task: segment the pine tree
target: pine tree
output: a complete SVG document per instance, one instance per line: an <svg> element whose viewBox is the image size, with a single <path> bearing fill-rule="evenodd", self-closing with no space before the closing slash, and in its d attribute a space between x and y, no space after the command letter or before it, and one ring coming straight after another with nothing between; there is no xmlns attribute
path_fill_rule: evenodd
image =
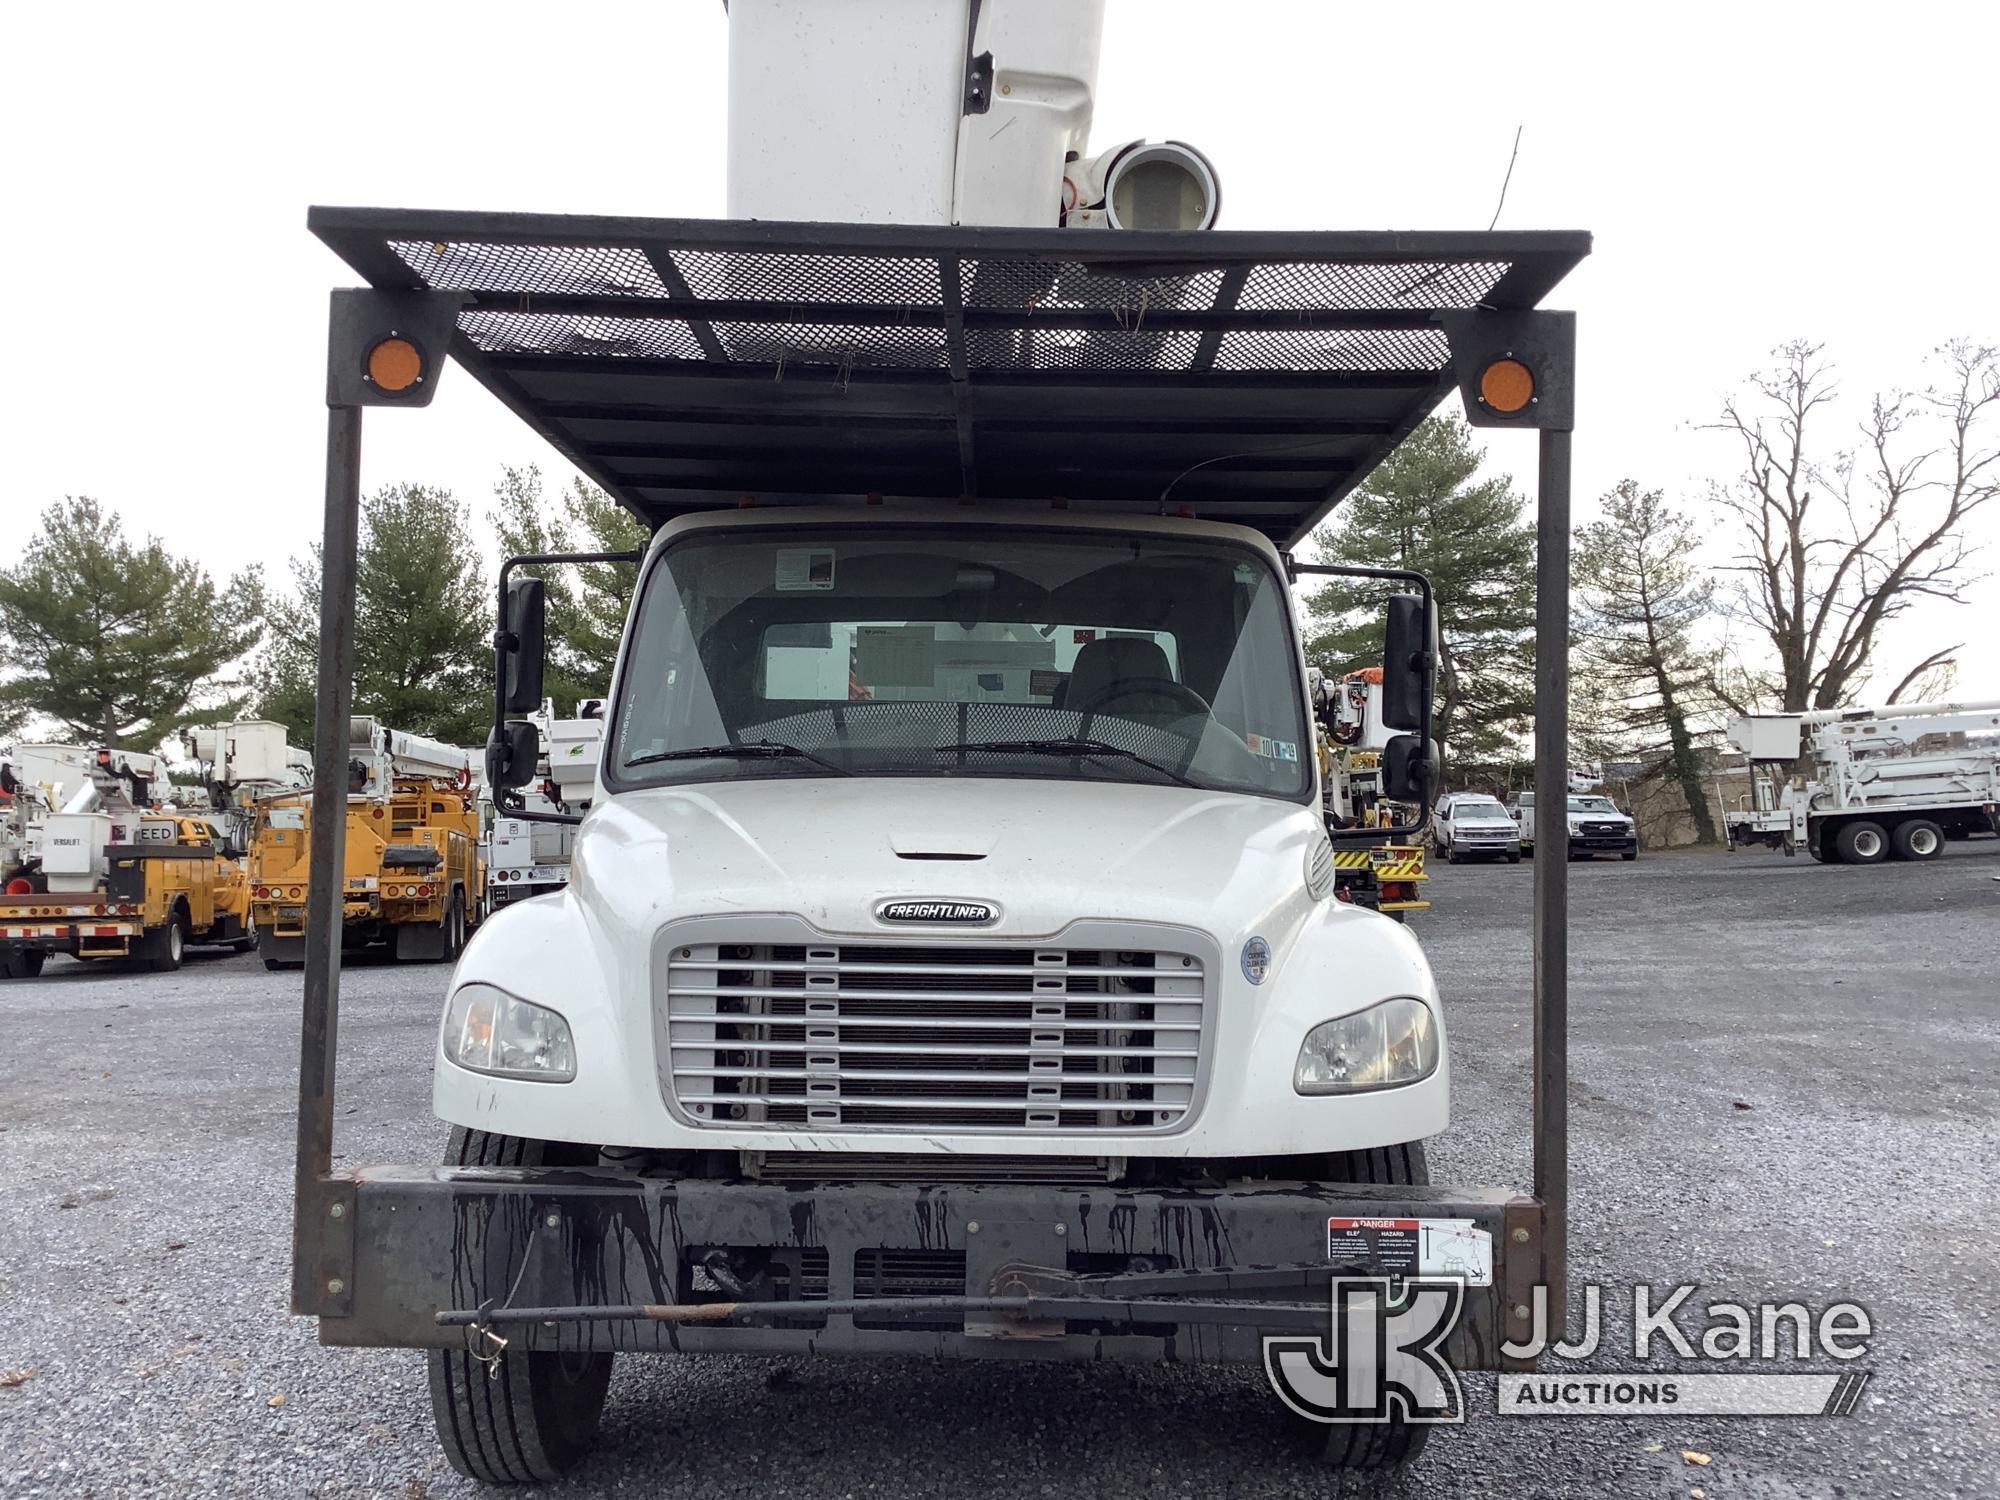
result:
<svg viewBox="0 0 2000 1500"><path fill-rule="evenodd" d="M393 728L464 745L482 744L490 717L492 603L464 505L445 490L408 484L387 486L364 502L357 558L354 713L375 716ZM320 609L320 567L317 547L309 558L293 560L294 592L273 609L271 640L259 664L262 714L287 724L296 743L309 743L312 730Z"/></svg>
<svg viewBox="0 0 2000 1500"><path fill-rule="evenodd" d="M1701 541L1692 519L1668 506L1659 490L1643 491L1628 478L1603 498L1603 517L1580 530L1573 553L1573 679L1584 726L1577 739L1604 754L1640 760L1647 774L1668 777L1679 786L1701 842L1715 842L1717 830L1702 779L1697 730L1693 721L1703 697L1708 662L1692 635L1696 625L1714 615L1714 585L1695 559Z"/></svg>
<svg viewBox="0 0 2000 1500"><path fill-rule="evenodd" d="M1503 753L1525 730L1533 708L1534 534L1509 477L1476 478L1484 456L1465 425L1454 418L1431 418L1419 427L1336 512L1335 528L1319 549L1322 562L1416 569L1431 579L1439 609L1441 637L1433 731L1448 755L1460 761L1486 760ZM1335 674L1381 662L1383 599L1393 589L1367 580L1335 580L1309 597L1311 659Z"/></svg>
<svg viewBox="0 0 2000 1500"><path fill-rule="evenodd" d="M580 698L607 696L637 570L630 564L551 565L523 570L544 578L548 610L546 687L562 713L571 713ZM542 476L536 467L504 469L489 519L504 555L576 551L642 550L649 539L648 529L599 487L577 477L553 504L543 499Z"/></svg>
<svg viewBox="0 0 2000 1500"><path fill-rule="evenodd" d="M263 631L263 585L257 569L245 570L219 586L198 562L173 555L156 536L135 544L124 535L119 519L93 498L72 496L45 513L17 566L0 570L0 635L5 638L9 677L0 687L0 721L52 720L64 736L84 744L154 752L187 725L207 716L233 714L241 705L229 670L255 647Z"/></svg>

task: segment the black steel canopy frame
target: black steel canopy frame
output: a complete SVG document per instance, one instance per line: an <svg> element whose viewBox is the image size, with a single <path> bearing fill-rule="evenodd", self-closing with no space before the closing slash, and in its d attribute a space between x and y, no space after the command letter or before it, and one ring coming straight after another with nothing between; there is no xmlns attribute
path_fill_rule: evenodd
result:
<svg viewBox="0 0 2000 1500"><path fill-rule="evenodd" d="M322 602L296 1166L293 1310L319 1316L328 1342L436 1343L437 1270L411 1261L458 1252L453 1206L486 1222L548 1202L627 1229L676 1191L556 1173L332 1171L348 716L351 711L362 407L427 404L449 355L631 511L654 527L696 510L750 503L981 505L1200 516L1258 527L1289 553L1454 388L1472 424L1539 432L1536 713L1537 843L1565 846L1570 445L1574 386L1574 319L1535 306L1590 248L1587 234L1136 233L648 220L314 208L309 226L372 285L334 293L330 326ZM1495 1230L1496 1283L1473 1327L1525 1334L1534 1287L1562 1309L1567 1221L1567 864L1536 861L1532 1201L1481 1188L1342 1192L1351 1213L1409 1208L1471 1217ZM1533 395L1512 398L1483 379L1496 360L1526 366ZM609 1286L603 1305L655 1305L659 1286ZM386 340L415 348L378 363Z"/></svg>

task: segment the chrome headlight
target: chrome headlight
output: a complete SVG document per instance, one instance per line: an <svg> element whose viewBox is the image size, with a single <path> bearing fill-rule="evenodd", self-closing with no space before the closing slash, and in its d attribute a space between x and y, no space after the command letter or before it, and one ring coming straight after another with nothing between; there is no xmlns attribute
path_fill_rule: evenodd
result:
<svg viewBox="0 0 2000 1500"><path fill-rule="evenodd" d="M575 1078L575 1056L571 1032L564 1017L554 1011L525 1001L491 985L470 982L455 990L442 1027L442 1047L447 1059L464 1068L493 1075L538 1081L567 1082Z"/></svg>
<svg viewBox="0 0 2000 1500"><path fill-rule="evenodd" d="M1420 999L1405 997L1388 1000L1348 1016L1322 1023L1307 1033L1298 1055L1294 1078L1295 1091L1304 1095L1357 1093L1415 1083L1435 1073L1439 1060L1439 1041L1431 1009Z"/></svg>

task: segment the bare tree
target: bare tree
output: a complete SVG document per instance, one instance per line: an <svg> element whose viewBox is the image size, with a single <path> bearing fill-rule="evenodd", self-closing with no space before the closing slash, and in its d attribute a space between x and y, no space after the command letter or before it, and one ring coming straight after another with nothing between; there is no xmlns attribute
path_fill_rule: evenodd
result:
<svg viewBox="0 0 2000 1500"><path fill-rule="evenodd" d="M2000 491L2000 350L1960 339L1937 351L1944 377L1925 392L1877 395L1853 448L1821 449L1819 431L1838 390L1822 346L1796 341L1777 351L1778 367L1752 380L1748 393L1727 399L1714 429L1735 436L1743 449L1744 471L1733 484L1713 488L1713 499L1740 527L1738 608L1772 648L1776 666L1756 686L1756 697L1775 700L1783 712L1796 712L1847 705L1867 679L1879 630L1923 599L1959 601L1970 578L1965 522Z"/></svg>
<svg viewBox="0 0 2000 1500"><path fill-rule="evenodd" d="M1956 652L1963 648L1963 642L1934 652L1912 667L1885 698L1885 704L1933 701L1940 699L1949 692L1956 680L1957 666Z"/></svg>

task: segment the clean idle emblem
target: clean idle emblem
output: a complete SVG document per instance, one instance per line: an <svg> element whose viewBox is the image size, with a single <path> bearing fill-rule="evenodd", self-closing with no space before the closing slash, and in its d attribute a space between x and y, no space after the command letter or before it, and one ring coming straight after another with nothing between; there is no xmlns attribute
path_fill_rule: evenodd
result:
<svg viewBox="0 0 2000 1500"><path fill-rule="evenodd" d="M998 909L985 902L923 899L895 899L879 903L875 911L879 919L889 922L943 923L952 924L986 924L998 919Z"/></svg>

